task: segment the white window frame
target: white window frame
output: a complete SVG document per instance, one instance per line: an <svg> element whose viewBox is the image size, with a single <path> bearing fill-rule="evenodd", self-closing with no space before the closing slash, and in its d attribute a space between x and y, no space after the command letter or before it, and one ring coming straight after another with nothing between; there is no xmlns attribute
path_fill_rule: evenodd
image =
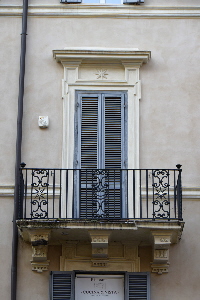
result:
<svg viewBox="0 0 200 300"><path fill-rule="evenodd" d="M127 154L128 158L127 169L139 169L139 101L141 97L141 86L139 78L139 70L143 63L147 63L150 58L150 51L140 51L137 49L111 49L107 48L103 49L91 48L66 48L61 50L54 50L53 54L57 62L61 62L64 68L64 77L62 87L63 109L63 135L62 168L70 169L74 169L74 147L75 143L74 138L75 95L77 90L89 91L100 91L104 92L109 91L123 91L127 92L128 98L128 135L127 133L128 145ZM73 218L73 207L72 200L68 202L66 211L65 191L63 187L62 213L62 217ZM129 202L129 218L133 218L134 214L132 201ZM136 216L139 215L140 209L139 204L136 208ZM68 199L72 198L72 192L68 194ZM109 70L107 76L103 71ZM67 211L68 215L63 214Z"/></svg>

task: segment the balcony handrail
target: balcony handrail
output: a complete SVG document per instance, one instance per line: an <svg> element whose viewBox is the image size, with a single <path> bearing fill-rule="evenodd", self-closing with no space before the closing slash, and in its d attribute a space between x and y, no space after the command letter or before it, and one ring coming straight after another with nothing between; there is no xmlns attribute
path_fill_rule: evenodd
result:
<svg viewBox="0 0 200 300"><path fill-rule="evenodd" d="M49 168L26 168L24 163L20 170L21 184L19 191L19 219L82 219L113 220L132 219L171 220L182 220L182 204L181 165L177 165L177 169L119 169L71 169Z"/></svg>
<svg viewBox="0 0 200 300"><path fill-rule="evenodd" d="M147 168L149 169L141 168L108 168L100 168L102 169L96 168L86 168L88 169L80 168L29 168L25 167L20 169L27 170L47 170L68 171L75 171L80 170L78 171L89 170L113 170L130 171L134 171L132 170L139 171L144 171L149 170L149 171L153 170L158 171L166 171L164 170L173 171L182 171L182 169L172 168Z"/></svg>

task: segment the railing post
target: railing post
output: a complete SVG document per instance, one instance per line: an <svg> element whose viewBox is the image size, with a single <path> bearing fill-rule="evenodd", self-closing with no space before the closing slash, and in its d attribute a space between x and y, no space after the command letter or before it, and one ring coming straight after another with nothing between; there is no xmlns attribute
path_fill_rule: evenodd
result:
<svg viewBox="0 0 200 300"><path fill-rule="evenodd" d="M178 170L179 174L178 172L177 187L177 194L178 210L178 219L181 220L182 220L182 187L181 176L182 168L181 170L182 165L181 164L177 164L176 166Z"/></svg>
<svg viewBox="0 0 200 300"><path fill-rule="evenodd" d="M24 186L23 169L24 169L26 165L25 163L21 163L20 165L19 174L19 179L20 177L19 184L19 203L18 210L19 208L18 213L18 218L21 219L23 218L23 207L24 191Z"/></svg>

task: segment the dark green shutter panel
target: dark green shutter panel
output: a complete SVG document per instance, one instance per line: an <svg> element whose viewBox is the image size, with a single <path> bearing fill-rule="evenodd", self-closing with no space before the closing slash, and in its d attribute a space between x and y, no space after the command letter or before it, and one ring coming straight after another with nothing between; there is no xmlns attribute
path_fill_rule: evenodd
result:
<svg viewBox="0 0 200 300"><path fill-rule="evenodd" d="M144 0L123 0L123 4L137 4L144 3Z"/></svg>
<svg viewBox="0 0 200 300"><path fill-rule="evenodd" d="M83 1L81 0L60 0L60 3L64 3L68 4L73 3L80 3Z"/></svg>
<svg viewBox="0 0 200 300"><path fill-rule="evenodd" d="M127 276L126 281L127 279L125 300L150 300L150 278L149 273L127 273L126 276Z"/></svg>
<svg viewBox="0 0 200 300"><path fill-rule="evenodd" d="M51 300L74 300L74 273L72 272L53 272L51 275Z"/></svg>

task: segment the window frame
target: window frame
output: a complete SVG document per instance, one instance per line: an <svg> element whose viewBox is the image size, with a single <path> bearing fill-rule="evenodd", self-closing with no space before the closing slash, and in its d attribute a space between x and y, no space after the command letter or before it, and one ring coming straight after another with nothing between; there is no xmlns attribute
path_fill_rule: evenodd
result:
<svg viewBox="0 0 200 300"><path fill-rule="evenodd" d="M141 5L139 4L144 3L144 0L121 0L121 3L119 4L112 3L110 4L106 3L106 0L99 0L99 3L84 3L83 1L83 4L87 4L94 5L92 4L100 5L98 4L109 5L115 5L126 4ZM75 4L80 3L78 4L82 3L82 0L60 0L60 3L67 4Z"/></svg>
<svg viewBox="0 0 200 300"><path fill-rule="evenodd" d="M123 90L121 91L116 91L118 90L113 91L105 90L106 91L100 90L76 90L75 93L75 110L74 133L74 168L77 169L81 169L81 156L80 152L81 146L80 142L81 136L81 129L80 125L81 115L81 95L88 96L92 95L98 97L98 96L102 96L104 97L108 95L115 97L119 96L124 97L124 108L120 108L124 110L123 111L121 121L122 128L121 129L121 135L122 139L121 144L121 150L122 154L121 159L121 169L126 169L128 166L128 91Z"/></svg>
<svg viewBox="0 0 200 300"><path fill-rule="evenodd" d="M53 50L53 56L57 62L63 64L64 76L62 80L63 118L63 133L62 156L62 169L73 169L74 165L74 140L75 90L84 90L96 91L97 89L101 91L127 91L128 95L128 132L127 136L128 140L128 149L127 154L128 160L128 164L127 168L132 169L139 169L139 102L141 98L141 82L139 78L140 67L151 59L151 51L141 51L135 48L89 48L87 47L75 48L68 47L63 49ZM61 202L61 213L62 217L73 218L73 204L71 200L67 201L64 187ZM128 200L129 207L128 212L129 218L133 218L134 214L133 202ZM108 71L106 78L99 76L99 72ZM139 216L140 208L139 203L136 207L136 216ZM70 191L70 200L72 196L72 191Z"/></svg>
<svg viewBox="0 0 200 300"><path fill-rule="evenodd" d="M80 194L80 173L79 169L81 169L81 128L82 110L82 106L81 99L84 97L96 97L98 102L98 120L102 118L101 112L105 112L105 108L102 109L102 103L105 103L105 98L108 96L113 97L121 97L121 152L121 167L119 170L123 169L127 169L128 161L128 91L111 91L105 90L95 91L75 90L75 107L74 142L74 169L78 169L76 175L76 180L75 199L77 199L76 203L74 203L73 213L73 217L78 218L80 217L80 207L81 203ZM123 180L124 184L119 187L120 190L122 186L120 201L120 210L121 218L126 218L128 213L127 210L126 183L126 174L120 171L121 180ZM102 156L102 159L105 159L105 152ZM97 152L97 161L100 160ZM101 124L100 127L102 127L106 124ZM101 109L99 110L99 100ZM104 168L96 168L99 169L105 169L105 165ZM97 125L99 128L99 120Z"/></svg>
<svg viewBox="0 0 200 300"><path fill-rule="evenodd" d="M54 297L54 279L56 276L60 276L60 275L64 277L65 275L71 277L71 291L69 299L68 297L64 296L66 300L75 300L75 278L76 274L81 274L85 275L89 274L94 275L123 275L124 277L124 300L130 300L128 299L134 300L133 296L132 294L130 298L130 276L135 276L139 279L140 275L143 279L146 277L146 299L144 300L150 300L150 272L140 272L112 271L87 271L76 270L72 271L51 271L50 274L49 295L49 299L52 300L56 300L59 298ZM62 283L60 282L58 286L57 292L60 291L64 290ZM137 287L138 289L138 284ZM134 298L137 299L139 298Z"/></svg>

